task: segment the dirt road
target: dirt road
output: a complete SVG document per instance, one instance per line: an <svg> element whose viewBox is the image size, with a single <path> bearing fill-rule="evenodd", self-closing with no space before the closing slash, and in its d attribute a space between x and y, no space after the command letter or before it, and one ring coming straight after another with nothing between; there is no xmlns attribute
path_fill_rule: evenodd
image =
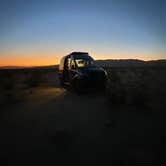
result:
<svg viewBox="0 0 166 166"><path fill-rule="evenodd" d="M153 113L137 111L133 107L129 108L109 108L106 97L102 94L87 94L79 96L73 93L64 91L66 90L54 87L52 88L41 88L34 90L28 94L24 102L18 103L3 109L3 113L1 117L0 128L1 137L0 140L0 151L1 161L3 161L9 165L37 165L41 164L54 165L60 160L61 165L71 163L77 165L99 165L108 163L114 165L150 165L158 161L159 155L158 157L160 138L161 134L159 133L160 125L153 127L154 120L155 121L159 121L159 115L154 115L156 116L155 120L153 118Z"/></svg>

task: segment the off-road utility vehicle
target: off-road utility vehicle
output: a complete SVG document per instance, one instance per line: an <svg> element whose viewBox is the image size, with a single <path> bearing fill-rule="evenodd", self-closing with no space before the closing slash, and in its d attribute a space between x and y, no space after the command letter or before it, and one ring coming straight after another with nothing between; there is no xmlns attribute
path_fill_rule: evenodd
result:
<svg viewBox="0 0 166 166"><path fill-rule="evenodd" d="M84 52L72 52L72 53L68 55L63 57L60 62L59 69L59 77L61 85L65 87L71 87L78 92L81 92L88 89L95 88L105 89L107 79L107 75L106 71L102 68L95 65L95 62L92 57L90 57L88 53Z"/></svg>

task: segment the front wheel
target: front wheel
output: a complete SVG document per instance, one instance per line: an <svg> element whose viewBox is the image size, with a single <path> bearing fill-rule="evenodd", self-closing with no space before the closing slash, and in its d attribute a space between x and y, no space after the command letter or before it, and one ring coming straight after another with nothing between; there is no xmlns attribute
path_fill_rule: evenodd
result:
<svg viewBox="0 0 166 166"><path fill-rule="evenodd" d="M76 79L73 81L73 87L74 91L78 94L80 94L84 91L83 90L81 86L80 80Z"/></svg>
<svg viewBox="0 0 166 166"><path fill-rule="evenodd" d="M107 88L107 82L105 81L100 87L99 89L104 92L106 92Z"/></svg>

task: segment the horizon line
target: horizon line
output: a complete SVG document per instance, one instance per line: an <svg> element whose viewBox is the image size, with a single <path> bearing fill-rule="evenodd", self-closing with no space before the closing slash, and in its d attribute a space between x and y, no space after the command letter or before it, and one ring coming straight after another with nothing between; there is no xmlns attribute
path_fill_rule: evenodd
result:
<svg viewBox="0 0 166 166"><path fill-rule="evenodd" d="M55 66L60 64L58 63L54 63L56 64L52 64L40 65L0 65L0 67L26 67L24 68L33 67L38 67L51 66ZM98 61L102 60L100 61L104 60L102 61L107 60L134 60L147 62L152 61L156 61L165 60L166 62L166 59L153 59L149 60L137 59L132 58L134 59L131 58L127 59L126 58L116 59L112 58L114 59L95 59L93 60Z"/></svg>

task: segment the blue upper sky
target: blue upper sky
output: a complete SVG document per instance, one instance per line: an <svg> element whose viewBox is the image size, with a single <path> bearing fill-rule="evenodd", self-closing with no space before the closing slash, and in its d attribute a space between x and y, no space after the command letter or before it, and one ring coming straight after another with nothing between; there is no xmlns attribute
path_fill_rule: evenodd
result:
<svg viewBox="0 0 166 166"><path fill-rule="evenodd" d="M153 59L166 58L166 9L166 0L0 0L0 58L5 59L9 59L13 57L19 58L33 55L34 56L44 52L42 59L49 55L52 59L59 57L72 51L87 51L93 54L97 59L106 58L132 58Z"/></svg>

